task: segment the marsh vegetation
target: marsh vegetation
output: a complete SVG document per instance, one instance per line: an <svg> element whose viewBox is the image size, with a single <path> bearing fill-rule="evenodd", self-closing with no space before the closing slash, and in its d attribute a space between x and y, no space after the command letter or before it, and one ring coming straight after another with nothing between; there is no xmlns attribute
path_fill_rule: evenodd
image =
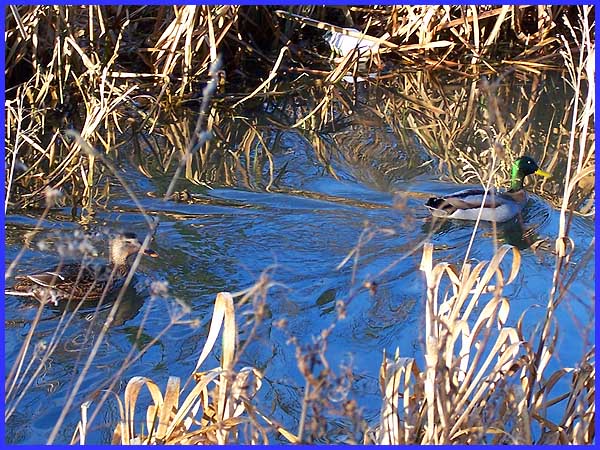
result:
<svg viewBox="0 0 600 450"><path fill-rule="evenodd" d="M595 148L595 9L587 6L383 6L379 7L255 6L7 6L5 29L5 144L6 286L17 276L70 260L97 261L111 232L135 232L161 256L153 261L136 258L121 288L99 302L68 300L60 305L5 296L6 440L15 443L314 443L591 444L595 438L594 252ZM533 199L521 220L506 224L431 222L423 205L428 196L463 185L508 187L512 161L529 154L553 177L527 181Z"/></svg>

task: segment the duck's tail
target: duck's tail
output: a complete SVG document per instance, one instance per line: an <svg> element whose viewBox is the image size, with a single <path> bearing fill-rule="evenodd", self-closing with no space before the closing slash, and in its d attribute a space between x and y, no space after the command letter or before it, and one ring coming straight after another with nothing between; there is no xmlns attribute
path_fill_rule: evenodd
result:
<svg viewBox="0 0 600 450"><path fill-rule="evenodd" d="M445 217L447 216L456 210L456 208L448 202L446 198L440 197L430 197L424 205L429 209L434 216L439 217Z"/></svg>

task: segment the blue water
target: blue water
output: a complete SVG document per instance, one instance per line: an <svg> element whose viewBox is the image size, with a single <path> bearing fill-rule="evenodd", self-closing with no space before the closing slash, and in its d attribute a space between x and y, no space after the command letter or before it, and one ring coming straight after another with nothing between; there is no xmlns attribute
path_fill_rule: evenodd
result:
<svg viewBox="0 0 600 450"><path fill-rule="evenodd" d="M346 318L337 323L328 341L327 358L334 371L342 364L351 364L355 375L351 395L356 398L366 417L375 424L381 401L378 376L384 349L391 355L398 346L402 356L415 357L422 365L425 292L424 278L419 268L424 240L434 243L434 263L445 261L461 265L473 228L472 223L450 222L430 235L429 215L423 204L429 194L446 192L453 186L439 181L440 175L431 164L416 171L402 166L390 176L357 161L336 161L337 180L311 160L309 144L293 132L285 133L282 151L275 154L275 166L290 162L277 192L253 191L240 188L207 189L181 181L177 189L187 188L202 199L201 203L179 203L148 196L147 191L161 193L169 178L147 180L125 163L127 179L145 209L160 221L152 245L161 258L142 260L135 284L128 292L115 324L109 329L55 442L69 442L80 417L79 406L115 373L133 347L139 349L166 328L179 310L190 309L181 324L176 324L121 376L114 389L121 397L128 379L139 374L155 381L163 390L169 375L188 379L205 342L216 293L223 291L237 292L253 285L266 270L275 284L268 292L265 316L238 366L251 365L263 371L266 381L258 396L257 405L291 431L296 432L304 384L289 337L295 337L301 345L308 344L336 319L335 301L346 301ZM108 311L101 311L99 319L90 323L90 309L75 314L67 330L6 426L8 442L31 444L45 442L101 328ZM547 244L534 250L523 244L520 229L510 225L499 228L499 243L509 242L522 248L522 263L517 279L503 291L512 306L509 322L514 325L524 310L531 330L544 316L556 260L551 252L558 229L558 212L540 197L533 195L523 216L525 229L533 228L533 240L545 239ZM556 314L559 323L558 360L550 368L576 364L594 333L594 258L579 268L577 264L594 238L594 219L574 217L571 235L576 247L568 268L577 274ZM58 260L52 249L40 250L36 245L44 240L52 244L82 228L70 219L68 210L55 210L42 223L15 270L15 275L45 268ZM102 229L132 231L143 237L147 230L146 221L125 194L116 189L106 210L99 209L85 229L93 232ZM7 375L31 326L37 308L19 298L8 296L5 301L6 371ZM39 212L10 213L6 219L6 266L20 251L25 233L34 229ZM119 412L112 398L103 407L88 436L88 443L109 442ZM491 224L481 224L469 257L472 262L491 259L495 246ZM47 307L33 335L33 343L50 339L61 312ZM151 297L148 286L153 281L168 281L168 296ZM252 307L245 305L237 310L243 340L249 330L242 325ZM363 237L356 262L354 258L337 268ZM206 369L219 366L219 350L202 365ZM426 163L426 155L416 148L409 157ZM365 281L377 281L375 293L361 287ZM283 330L273 325L282 318L288 322ZM403 205L399 207L397 190L404 191Z"/></svg>

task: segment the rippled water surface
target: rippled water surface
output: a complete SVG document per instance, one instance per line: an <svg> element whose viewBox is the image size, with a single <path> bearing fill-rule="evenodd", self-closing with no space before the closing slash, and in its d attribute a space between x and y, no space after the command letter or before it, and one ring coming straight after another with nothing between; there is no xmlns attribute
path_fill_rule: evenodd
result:
<svg viewBox="0 0 600 450"><path fill-rule="evenodd" d="M253 285L265 270L276 284L268 292L266 317L239 364L254 366L264 372L266 382L260 392L258 405L292 431L296 431L304 384L297 367L294 347L286 343L289 335L306 344L334 321L336 300L349 300L346 318L338 323L330 336L327 355L333 369L350 362L355 374L353 392L369 421L376 418L380 407L378 375L384 349L422 360L423 311L425 298L424 277L419 270L422 242L426 239L434 243L434 262L445 261L461 264L474 226L470 223L448 222L428 238L431 227L424 201L431 193L445 193L464 187L440 182L426 155L413 148L410 158L412 166L399 164L391 175L360 161L337 161L337 180L312 159L307 143L290 131L285 135L275 161L276 167L289 164L276 192L260 192L230 188L207 189L182 182L177 187L190 189L197 197L197 202L185 203L159 200L170 178L147 180L124 162L127 179L145 209L160 222L152 245L161 258L142 260L136 280L97 354L56 442L68 442L80 417L79 405L115 372L132 347L139 348L160 334L182 303L192 308L188 318L199 322L175 325L125 373L115 389L121 394L128 379L136 375L147 376L164 388L169 375L186 379L193 369L206 338L215 296L220 291L236 292ZM88 352L101 330L103 316L92 322L89 309L76 314L53 355L7 425L7 439L13 443L44 443L82 366L80 355ZM547 244L532 249L523 239L521 224L512 223L498 227L499 244L507 242L522 248L521 268L516 281L504 290L511 303L511 320L514 324L522 312L528 310L527 322L533 327L544 315L555 262L552 252L558 229L558 211L533 194L522 220L531 242L545 239ZM594 258L578 270L557 315L560 321L559 353L562 365L574 364L581 357L585 340L593 341ZM41 232L28 242L15 274L47 268L57 261L55 253L39 249L38 242L52 242L81 228L67 209L54 211L41 224ZM99 210L85 229L129 230L143 236L148 227L128 196L117 191L106 210ZM19 298L8 296L5 301L5 330L6 374L14 362L36 313L35 307ZM6 265L16 257L27 235L34 228L40 213L27 211L6 217ZM574 270L594 237L594 219L575 217L571 233L576 248L570 263ZM108 402L96 421L88 442L108 442L119 413L115 403ZM489 260L494 252L493 226L481 224L469 257L472 261ZM61 312L47 308L33 336L33 342L50 339ZM151 298L148 288L150 281L168 281L171 299ZM379 286L374 293L358 287L367 280L376 280ZM359 252L340 268L336 268L361 241ZM390 143L392 157L402 162L402 151ZM202 367L217 367L218 351ZM273 325L280 319L288 321L284 331ZM241 326L242 340L249 332Z"/></svg>

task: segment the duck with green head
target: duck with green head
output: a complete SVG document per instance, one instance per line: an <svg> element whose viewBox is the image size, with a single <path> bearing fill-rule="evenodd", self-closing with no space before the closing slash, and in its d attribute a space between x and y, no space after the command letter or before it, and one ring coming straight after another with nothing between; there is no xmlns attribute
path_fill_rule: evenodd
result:
<svg viewBox="0 0 600 450"><path fill-rule="evenodd" d="M540 169L535 161L527 156L522 156L513 163L511 175L511 188L507 191L501 193L490 190L484 200L485 190L480 188L463 190L443 197L432 197L425 204L434 217L440 217L465 220L477 220L481 211L480 220L487 221L506 222L521 212L527 201L527 194L523 185L526 176L534 174L549 178L550 174Z"/></svg>

